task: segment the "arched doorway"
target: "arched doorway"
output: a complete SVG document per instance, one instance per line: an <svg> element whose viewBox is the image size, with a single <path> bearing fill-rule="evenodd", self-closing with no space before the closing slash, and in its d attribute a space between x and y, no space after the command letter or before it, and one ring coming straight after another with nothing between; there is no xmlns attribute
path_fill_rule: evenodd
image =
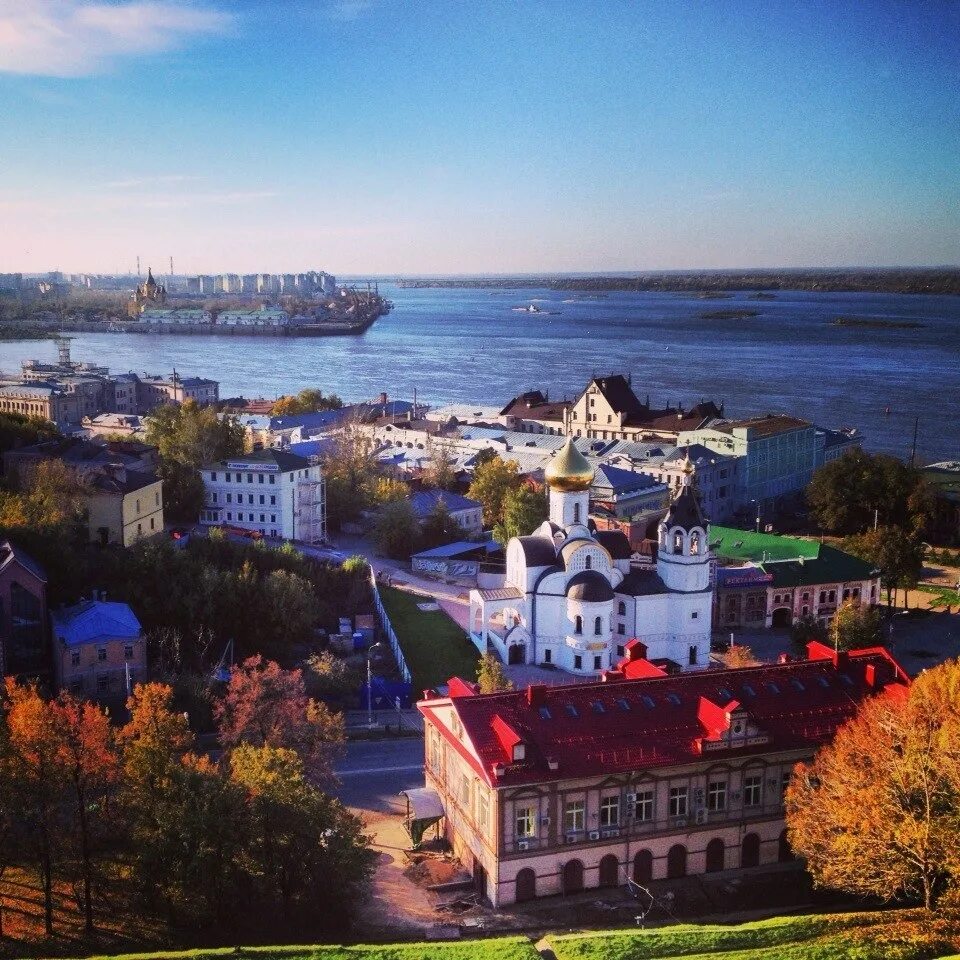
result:
<svg viewBox="0 0 960 960"><path fill-rule="evenodd" d="M775 628L790 628L792 621L792 613L790 609L785 607L781 607L773 611L772 617L771 626Z"/></svg>
<svg viewBox="0 0 960 960"><path fill-rule="evenodd" d="M670 848L667 859L667 875L668 879L676 879L686 876L687 870L687 848L679 843Z"/></svg>
<svg viewBox="0 0 960 960"><path fill-rule="evenodd" d="M653 856L651 851L646 849L642 849L635 855L633 863L633 881L642 884L647 884L653 880Z"/></svg>
<svg viewBox="0 0 960 960"><path fill-rule="evenodd" d="M787 831L783 830L779 836L778 841L778 862L783 863L794 861L795 857L789 841Z"/></svg>
<svg viewBox="0 0 960 960"><path fill-rule="evenodd" d="M760 859L760 837L755 833L748 833L743 837L741 848L741 867L745 868L758 866Z"/></svg>
<svg viewBox="0 0 960 960"><path fill-rule="evenodd" d="M563 867L562 876L563 893L567 894L580 893L584 888L584 868L583 863L579 860L574 859L567 862Z"/></svg>
<svg viewBox="0 0 960 960"><path fill-rule="evenodd" d="M725 844L723 838L714 838L708 844L706 848L706 864L705 868L706 872L718 872L725 869Z"/></svg>
<svg viewBox="0 0 960 960"><path fill-rule="evenodd" d="M516 643L510 645L508 649L508 661L510 665L521 665L526 663L526 644L522 643Z"/></svg>
<svg viewBox="0 0 960 960"><path fill-rule="evenodd" d="M529 868L524 868L517 873L516 880L516 902L525 902L535 899L536 895L536 875L533 869Z"/></svg>
<svg viewBox="0 0 960 960"><path fill-rule="evenodd" d="M604 855L599 864L599 886L603 888L609 888L618 886L619 864L618 858L614 854Z"/></svg>

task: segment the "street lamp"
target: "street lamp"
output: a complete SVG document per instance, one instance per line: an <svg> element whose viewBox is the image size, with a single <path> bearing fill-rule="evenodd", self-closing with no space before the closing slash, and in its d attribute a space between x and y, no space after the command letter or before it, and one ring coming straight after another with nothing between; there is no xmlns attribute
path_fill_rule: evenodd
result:
<svg viewBox="0 0 960 960"><path fill-rule="evenodd" d="M367 650L367 709L368 717L367 726L372 729L373 726L372 693L372 661L374 652L382 649L382 644L378 641L370 646Z"/></svg>
<svg viewBox="0 0 960 960"><path fill-rule="evenodd" d="M750 502L756 504L756 511L755 528L756 532L760 532L759 531L761 516L761 510L760 501L756 499L751 499Z"/></svg>

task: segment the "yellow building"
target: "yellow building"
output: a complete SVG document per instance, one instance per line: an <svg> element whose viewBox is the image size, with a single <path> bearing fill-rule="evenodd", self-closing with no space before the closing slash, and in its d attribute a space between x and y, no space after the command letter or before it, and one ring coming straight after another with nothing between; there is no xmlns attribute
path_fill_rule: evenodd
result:
<svg viewBox="0 0 960 960"><path fill-rule="evenodd" d="M90 539L103 545L118 544L129 547L141 539L159 535L164 529L162 482L154 475L114 467L88 478L91 491L88 497L88 527Z"/></svg>

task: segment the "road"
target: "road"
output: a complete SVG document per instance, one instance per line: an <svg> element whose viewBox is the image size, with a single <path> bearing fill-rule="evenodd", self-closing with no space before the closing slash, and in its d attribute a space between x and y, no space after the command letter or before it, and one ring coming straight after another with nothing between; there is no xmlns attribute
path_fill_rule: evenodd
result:
<svg viewBox="0 0 960 960"><path fill-rule="evenodd" d="M337 765L336 772L341 782L335 793L345 805L360 810L383 812L398 812L404 808L403 798L397 798L400 790L423 786L424 743L420 737L366 741L348 741L345 755Z"/></svg>

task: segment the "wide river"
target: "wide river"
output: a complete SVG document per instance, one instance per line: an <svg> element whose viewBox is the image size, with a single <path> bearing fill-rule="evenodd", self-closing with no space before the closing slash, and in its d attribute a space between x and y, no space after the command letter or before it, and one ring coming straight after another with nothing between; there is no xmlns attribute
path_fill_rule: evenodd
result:
<svg viewBox="0 0 960 960"><path fill-rule="evenodd" d="M870 449L908 456L916 418L920 418L918 453L924 462L960 457L960 297L782 292L772 300L750 300L747 295L705 300L677 294L615 293L598 297L539 289L491 290L404 289L380 284L396 308L360 337L270 338L78 334L73 357L109 365L110 369L207 375L220 381L222 396L271 397L314 385L350 400L368 399L385 390L392 398L417 398L435 404L456 401L496 405L529 388L550 389L551 396L576 395L593 373L630 372L636 394L657 404L716 399L730 416L786 411L827 426L856 426ZM55 358L52 342L0 342L0 369L9 370L26 358ZM839 317L914 323L916 327L838 326L832 322ZM709 319L704 313L754 309L758 316L740 319ZM543 312L526 314L512 309L533 302Z"/></svg>

